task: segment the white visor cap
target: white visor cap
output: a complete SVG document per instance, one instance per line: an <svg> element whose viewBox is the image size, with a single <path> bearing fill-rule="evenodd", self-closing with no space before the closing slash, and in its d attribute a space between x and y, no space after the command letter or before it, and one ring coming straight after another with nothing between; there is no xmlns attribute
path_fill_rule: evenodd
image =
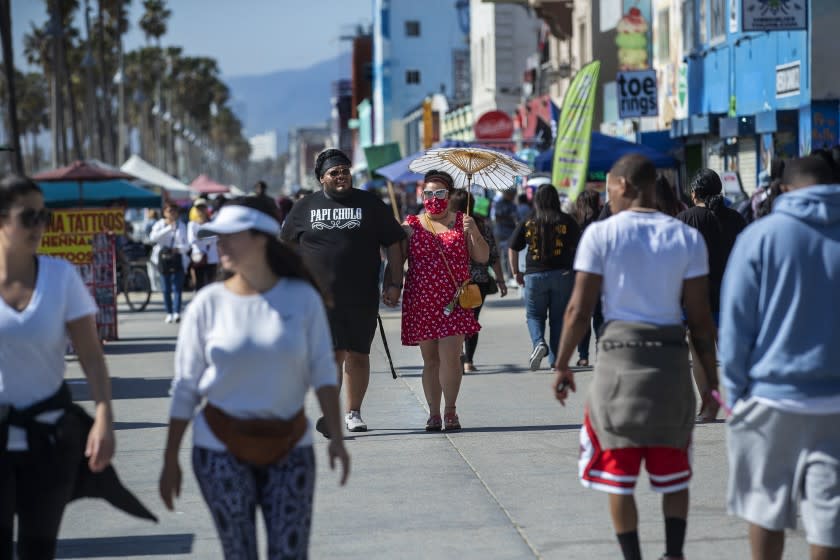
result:
<svg viewBox="0 0 840 560"><path fill-rule="evenodd" d="M280 232L280 224L274 217L255 209L241 205L233 204L227 204L221 208L213 220L200 226L197 232L198 238L204 238L216 236L220 234L232 234L250 230L257 230L276 237Z"/></svg>

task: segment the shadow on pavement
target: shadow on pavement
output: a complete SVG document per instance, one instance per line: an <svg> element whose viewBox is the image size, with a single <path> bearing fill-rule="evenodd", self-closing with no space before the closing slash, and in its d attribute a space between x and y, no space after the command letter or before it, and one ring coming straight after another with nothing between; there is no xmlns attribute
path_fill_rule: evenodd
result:
<svg viewBox="0 0 840 560"><path fill-rule="evenodd" d="M112 389L112 399L128 399L161 398L168 397L172 379L171 377L151 378L129 378L111 377ZM83 381L69 384L74 401L82 401L91 400L90 391L87 383Z"/></svg>
<svg viewBox="0 0 840 560"><path fill-rule="evenodd" d="M56 558L82 558L175 555L191 554L195 535L191 533L151 535L142 536L59 539L57 547Z"/></svg>
<svg viewBox="0 0 840 560"><path fill-rule="evenodd" d="M504 298L493 297L485 300L484 307L501 308L505 308L524 307L524 300L517 295L512 295L510 293Z"/></svg>
<svg viewBox="0 0 840 560"><path fill-rule="evenodd" d="M174 342L177 340L177 336L144 336L142 337L122 337L115 343L130 342L150 342L155 341L159 342L164 341Z"/></svg>
<svg viewBox="0 0 840 560"><path fill-rule="evenodd" d="M129 430L136 429L157 428L166 427L169 425L165 423L151 422L114 422L114 430Z"/></svg>
<svg viewBox="0 0 840 560"><path fill-rule="evenodd" d="M508 374L531 373L531 370L526 366L507 364L495 364L491 366L481 366L478 371L465 374L465 376L470 377L485 375ZM409 378L418 378L422 376L422 366L401 366L396 368L398 376Z"/></svg>
<svg viewBox="0 0 840 560"><path fill-rule="evenodd" d="M156 342L134 343L126 343L124 340L107 343L104 347L105 355L139 354L152 353L174 352L176 344L174 339L170 342Z"/></svg>
<svg viewBox="0 0 840 560"><path fill-rule="evenodd" d="M458 431L450 432L428 432L421 428L379 428L362 433L355 433L351 435L346 435L344 440L361 440L374 437L405 435L432 435L466 433L495 433L518 432L561 431L580 430L582 424L552 425L507 426L491 426L465 427Z"/></svg>

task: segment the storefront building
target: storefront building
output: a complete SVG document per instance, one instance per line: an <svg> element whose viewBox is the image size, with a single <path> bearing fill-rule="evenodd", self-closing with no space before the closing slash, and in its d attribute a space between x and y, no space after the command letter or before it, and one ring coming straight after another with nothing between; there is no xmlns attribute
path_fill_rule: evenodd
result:
<svg viewBox="0 0 840 560"><path fill-rule="evenodd" d="M782 2L784 10L774 11L758 0L682 0L684 83L687 93L687 114L671 122L671 135L686 140L686 162L688 167L703 165L719 171L734 171L739 174L744 191L749 194L756 188L758 175L768 169L772 158L805 155L816 149L837 144L840 128L840 75L831 59L837 44L836 34L840 24L840 3L829 0Z"/></svg>

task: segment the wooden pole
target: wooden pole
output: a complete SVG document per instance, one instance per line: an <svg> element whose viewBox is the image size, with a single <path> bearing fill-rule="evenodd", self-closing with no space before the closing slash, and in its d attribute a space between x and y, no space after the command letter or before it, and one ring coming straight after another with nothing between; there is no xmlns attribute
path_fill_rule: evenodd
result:
<svg viewBox="0 0 840 560"><path fill-rule="evenodd" d="M399 222L401 222L400 217L400 213L397 204L393 183L389 179L386 183L395 219Z"/></svg>

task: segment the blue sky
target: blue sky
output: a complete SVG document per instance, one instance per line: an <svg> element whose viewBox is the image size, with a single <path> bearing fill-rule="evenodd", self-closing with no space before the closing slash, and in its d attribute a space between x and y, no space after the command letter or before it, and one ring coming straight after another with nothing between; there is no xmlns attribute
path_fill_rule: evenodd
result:
<svg viewBox="0 0 840 560"><path fill-rule="evenodd" d="M352 34L356 23L371 23L372 0L168 0L168 6L172 11L167 33L162 44L183 46L186 54L210 56L218 60L224 76L263 74L271 71L306 67L316 62L331 58L348 49L350 44L338 40L341 35ZM22 51L24 34L29 30L31 21L39 24L46 19L46 0L12 0L12 21L16 64L20 69L26 66ZM126 47L130 49L144 44L145 40L138 24L143 12L141 0L131 0L131 27L126 38ZM96 0L89 0L94 16ZM83 29L83 20L80 16L78 26Z"/></svg>

